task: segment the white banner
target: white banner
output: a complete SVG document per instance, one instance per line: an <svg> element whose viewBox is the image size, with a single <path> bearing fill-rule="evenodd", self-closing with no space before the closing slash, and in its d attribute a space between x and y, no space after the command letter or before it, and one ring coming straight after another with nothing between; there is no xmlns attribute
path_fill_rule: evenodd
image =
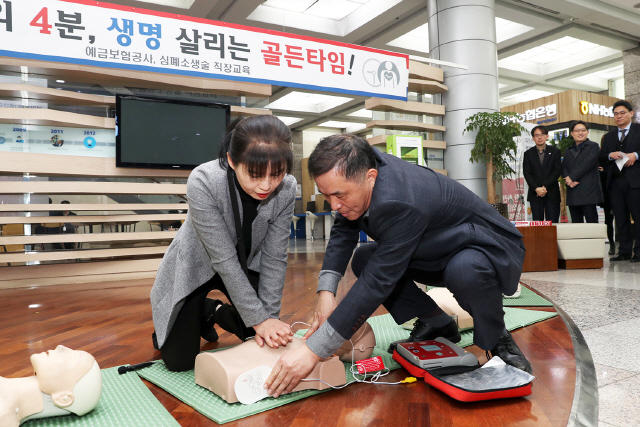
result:
<svg viewBox="0 0 640 427"><path fill-rule="evenodd" d="M408 56L366 47L215 21L86 0L2 0L0 18L0 55L4 56L88 65L262 83L342 93L406 100L408 84Z"/></svg>
<svg viewBox="0 0 640 427"><path fill-rule="evenodd" d="M115 157L115 129L96 129L40 126L13 124L0 124L0 152L4 151L49 154L82 156L99 157Z"/></svg>

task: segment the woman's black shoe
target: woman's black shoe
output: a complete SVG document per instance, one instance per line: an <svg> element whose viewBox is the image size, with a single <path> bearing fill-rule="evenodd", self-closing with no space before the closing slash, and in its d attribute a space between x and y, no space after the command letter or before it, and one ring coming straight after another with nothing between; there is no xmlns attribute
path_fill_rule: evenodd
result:
<svg viewBox="0 0 640 427"><path fill-rule="evenodd" d="M216 330L214 326L215 322L215 318L216 308L222 304L221 300L217 300L206 298L204 304L204 314L202 322L201 331L201 337L210 342L217 342L219 337Z"/></svg>

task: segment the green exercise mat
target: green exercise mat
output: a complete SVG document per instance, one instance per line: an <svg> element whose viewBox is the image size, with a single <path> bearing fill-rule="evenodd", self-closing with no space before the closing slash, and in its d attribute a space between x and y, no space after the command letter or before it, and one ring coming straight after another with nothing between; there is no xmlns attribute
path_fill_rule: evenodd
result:
<svg viewBox="0 0 640 427"><path fill-rule="evenodd" d="M250 405L244 405L240 403L229 404L213 393L195 384L194 371L178 372L172 372L166 369L165 364L160 361L151 366L136 372L143 378L155 384L217 423L222 424L262 412L311 396L328 391L303 391L281 396L277 399L267 398ZM391 342L408 337L409 331L396 324L390 314L372 317L368 320L374 331L377 343L372 356L382 356L385 366L391 370L401 367L386 350ZM558 315L553 313L511 308L505 308L505 322L509 330L534 323ZM462 332L462 341L458 344L463 347L473 344L473 330ZM348 382L353 379L348 364L344 364ZM305 330L299 330L296 335L301 336Z"/></svg>
<svg viewBox="0 0 640 427"><path fill-rule="evenodd" d="M135 373L130 373L119 375L116 367L102 370L103 389L101 398L96 408L87 414L81 417L74 415L33 420L21 425L25 427L146 427L180 426L177 422L155 397L148 388Z"/></svg>
<svg viewBox="0 0 640 427"><path fill-rule="evenodd" d="M550 307L554 305L547 300L529 289L525 286L521 286L521 293L519 297L515 298L503 298L503 306L507 307L514 306L518 306L522 307L527 306ZM430 286L426 288L429 290L436 288Z"/></svg>

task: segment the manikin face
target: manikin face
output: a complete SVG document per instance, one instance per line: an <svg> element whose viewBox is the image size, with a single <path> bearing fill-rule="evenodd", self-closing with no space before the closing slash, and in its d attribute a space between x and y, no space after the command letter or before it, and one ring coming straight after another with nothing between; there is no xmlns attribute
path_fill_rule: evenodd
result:
<svg viewBox="0 0 640 427"><path fill-rule="evenodd" d="M585 141L588 137L589 132L586 127L582 124L577 124L574 128L571 134L576 144L579 144Z"/></svg>
<svg viewBox="0 0 640 427"><path fill-rule="evenodd" d="M362 216L369 208L372 193L378 173L376 169L369 169L366 174L362 182L354 181L346 179L343 174L334 169L314 179L316 183L319 191L324 195L332 210L336 211L349 220L355 220Z"/></svg>
<svg viewBox="0 0 640 427"><path fill-rule="evenodd" d="M247 171L243 164L236 165L235 166L228 155L228 165L236 172L236 176L240 185L245 192L253 198L259 200L264 200L279 186L284 178L285 174L284 171L281 175L274 177L271 173L271 166L268 166L265 177L252 177Z"/></svg>
<svg viewBox="0 0 640 427"><path fill-rule="evenodd" d="M73 350L60 345L54 350L32 355L31 360L41 391L52 396L54 402L57 406L64 407L71 405L73 402L73 388L77 383L91 368L95 360L88 352Z"/></svg>
<svg viewBox="0 0 640 427"><path fill-rule="evenodd" d="M633 111L628 111L626 107L622 106L619 106L614 109L614 120L619 128L624 129L631 121L633 115Z"/></svg>

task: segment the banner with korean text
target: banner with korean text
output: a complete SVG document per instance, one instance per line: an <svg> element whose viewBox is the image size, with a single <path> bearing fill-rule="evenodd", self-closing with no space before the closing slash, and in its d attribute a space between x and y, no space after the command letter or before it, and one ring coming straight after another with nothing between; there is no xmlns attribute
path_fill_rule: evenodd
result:
<svg viewBox="0 0 640 427"><path fill-rule="evenodd" d="M408 83L408 55L332 41L191 17L85 0L0 0L0 56L4 56L87 65L261 83L342 93L406 100Z"/></svg>

